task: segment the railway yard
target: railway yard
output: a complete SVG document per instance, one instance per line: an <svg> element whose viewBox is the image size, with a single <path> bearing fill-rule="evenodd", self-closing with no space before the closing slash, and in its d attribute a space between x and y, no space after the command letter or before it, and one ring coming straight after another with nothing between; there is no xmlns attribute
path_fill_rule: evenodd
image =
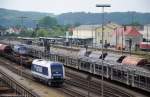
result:
<svg viewBox="0 0 150 97"><path fill-rule="evenodd" d="M22 44L19 40L13 40L9 41L5 39L0 41L0 97L101 97L102 91L104 97L149 97L150 87L150 72L148 67L150 63L149 58L145 58L138 55L134 55L130 56L127 52L123 54L118 52L104 51L103 56L100 50L91 49L85 50L84 48L74 47L67 47L58 45L54 45L50 47L50 51L45 50L45 48L41 46L35 44L31 45L24 45L28 50L28 54L18 54L13 52L14 49L12 49L15 45ZM56 62L60 62L64 64L65 68L65 76L64 83L59 86L48 86L47 83L33 77L32 72L32 67L31 65L33 60L39 58ZM101 80L102 77L104 77L104 81Z"/></svg>

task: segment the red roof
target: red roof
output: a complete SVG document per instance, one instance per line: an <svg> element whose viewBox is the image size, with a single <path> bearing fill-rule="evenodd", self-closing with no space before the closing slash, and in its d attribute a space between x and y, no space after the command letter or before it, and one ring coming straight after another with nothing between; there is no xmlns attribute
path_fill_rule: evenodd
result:
<svg viewBox="0 0 150 97"><path fill-rule="evenodd" d="M146 64L147 63L147 59L139 57L133 56L128 56L124 58L122 62L123 65L136 65L141 66Z"/></svg>
<svg viewBox="0 0 150 97"><path fill-rule="evenodd" d="M116 32L118 36L122 36L122 34L123 32L123 35L128 36L140 36L142 34L135 29L137 28L131 27L126 27L126 30L123 29L125 28L120 27L122 28L116 28L113 33L113 35L116 35Z"/></svg>
<svg viewBox="0 0 150 97"><path fill-rule="evenodd" d="M140 36L142 34L135 29L137 28L131 27L127 27L127 29L125 31L125 35L130 36Z"/></svg>

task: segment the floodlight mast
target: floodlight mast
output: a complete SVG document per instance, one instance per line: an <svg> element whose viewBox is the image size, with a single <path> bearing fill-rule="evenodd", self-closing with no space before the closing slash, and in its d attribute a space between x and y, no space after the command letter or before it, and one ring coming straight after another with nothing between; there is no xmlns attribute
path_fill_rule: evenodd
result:
<svg viewBox="0 0 150 97"><path fill-rule="evenodd" d="M101 48L102 52L102 71L101 80L102 78L101 85L101 97L105 96L104 95L103 91L104 92L103 86L104 74L104 69L103 65L104 55L103 48L104 50L104 8L107 7L111 7L111 5L107 4L96 4L96 7L101 7L102 9L102 38L101 36L102 40L102 50Z"/></svg>

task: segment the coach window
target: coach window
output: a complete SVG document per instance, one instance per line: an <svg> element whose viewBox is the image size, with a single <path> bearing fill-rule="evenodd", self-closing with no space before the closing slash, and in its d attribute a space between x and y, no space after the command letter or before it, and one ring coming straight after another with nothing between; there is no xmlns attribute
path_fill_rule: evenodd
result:
<svg viewBox="0 0 150 97"><path fill-rule="evenodd" d="M85 62L85 67L86 69L90 69L90 63L89 62Z"/></svg>
<svg viewBox="0 0 150 97"><path fill-rule="evenodd" d="M145 77L144 76L140 76L140 83L142 87L146 81Z"/></svg>
<svg viewBox="0 0 150 97"><path fill-rule="evenodd" d="M77 61L76 59L71 59L71 61L72 65L76 65Z"/></svg>
<svg viewBox="0 0 150 97"><path fill-rule="evenodd" d="M104 73L107 73L107 67L105 66L103 66Z"/></svg>
<svg viewBox="0 0 150 97"><path fill-rule="evenodd" d="M101 69L101 65L96 64L95 67L96 71L99 71L100 72L102 68Z"/></svg>
<svg viewBox="0 0 150 97"><path fill-rule="evenodd" d="M147 78L147 88L149 88L150 90L150 78L148 76Z"/></svg>
<svg viewBox="0 0 150 97"><path fill-rule="evenodd" d="M58 56L58 61L62 62L63 64L65 61L64 57L60 56Z"/></svg>
<svg viewBox="0 0 150 97"><path fill-rule="evenodd" d="M81 66L83 69L85 62L84 61L81 61Z"/></svg>

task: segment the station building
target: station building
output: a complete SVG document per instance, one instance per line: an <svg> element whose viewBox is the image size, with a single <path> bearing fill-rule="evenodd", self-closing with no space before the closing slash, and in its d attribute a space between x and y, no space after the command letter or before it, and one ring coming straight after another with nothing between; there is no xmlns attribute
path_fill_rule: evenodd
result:
<svg viewBox="0 0 150 97"><path fill-rule="evenodd" d="M73 33L72 37L75 37L79 39L88 39L88 43L91 43L87 45L99 46L98 47L101 45L102 41L102 25L81 25L73 29ZM104 34L103 40L104 38L104 43L106 44L110 44L111 40L111 36L113 31L116 30L114 29L121 26L115 23L109 22L108 24L104 25L104 29L103 32L104 30L103 36ZM91 41L92 42L89 42L89 38Z"/></svg>

